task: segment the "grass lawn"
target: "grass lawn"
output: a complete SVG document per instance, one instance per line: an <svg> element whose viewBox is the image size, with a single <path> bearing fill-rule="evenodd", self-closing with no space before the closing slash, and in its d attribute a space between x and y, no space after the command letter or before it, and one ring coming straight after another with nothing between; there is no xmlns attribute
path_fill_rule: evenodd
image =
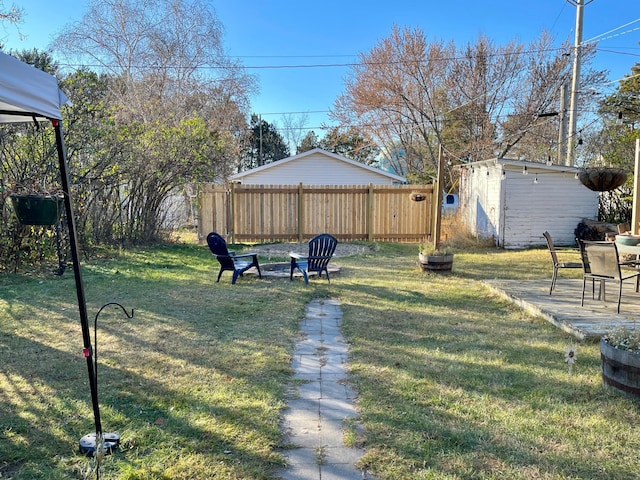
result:
<svg viewBox="0 0 640 480"><path fill-rule="evenodd" d="M516 252L489 250L456 252L453 275L425 274L418 269L416 245L378 244L373 253L337 259L343 271L327 281L303 282L245 276L232 287L228 271L216 285L217 264L205 246L175 245L134 251L82 264L90 321L102 305L113 300L136 312L129 321L118 308L105 308L98 321L99 390L103 430L120 432L122 447L100 463L100 479L273 479L282 463L279 451L287 447L279 430L279 417L292 373L289 364L305 304L314 298L339 297L342 303L345 336L351 347L350 372L365 429L363 436L349 440L367 449L363 461L379 479L620 479L639 478L637 453L640 446L639 405L602 389L598 344L578 344L578 360L570 375L563 355L572 338L493 294L481 281L486 278L551 278L550 260L546 249ZM94 427L73 275L70 270L64 276L3 274L0 278L0 479L95 479L95 461L77 454L78 440Z"/></svg>

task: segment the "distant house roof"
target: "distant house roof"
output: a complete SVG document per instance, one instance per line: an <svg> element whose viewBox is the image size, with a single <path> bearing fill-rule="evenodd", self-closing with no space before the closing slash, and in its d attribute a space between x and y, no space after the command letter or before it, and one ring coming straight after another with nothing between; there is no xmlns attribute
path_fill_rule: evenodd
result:
<svg viewBox="0 0 640 480"><path fill-rule="evenodd" d="M229 181L247 184L271 184L269 185L312 184L350 185L361 184L388 184L407 183L405 178L383 170L369 166L337 154L332 153L322 149L318 148L230 176Z"/></svg>

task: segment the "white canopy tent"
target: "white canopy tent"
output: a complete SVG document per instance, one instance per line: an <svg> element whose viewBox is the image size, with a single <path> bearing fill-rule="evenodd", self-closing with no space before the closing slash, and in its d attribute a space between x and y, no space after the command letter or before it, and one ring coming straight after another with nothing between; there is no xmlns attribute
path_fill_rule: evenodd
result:
<svg viewBox="0 0 640 480"><path fill-rule="evenodd" d="M49 120L62 120L61 107L69 102L66 96L59 88L57 80L52 76L30 65L24 63L0 51L0 123L21 122Z"/></svg>
<svg viewBox="0 0 640 480"><path fill-rule="evenodd" d="M84 344L83 353L87 361L96 430L96 434L89 434L81 439L80 446L87 453L96 449L96 435L104 439L108 447L113 447L118 440L111 434L102 434L97 392L97 382L85 299L79 260L75 223L67 168L66 153L63 140L61 107L71 102L60 89L56 78L0 51L0 123L8 123L50 121L55 131L56 143L62 187L65 198L65 208L70 239L70 247L73 265ZM114 440L111 445L107 444L110 440Z"/></svg>

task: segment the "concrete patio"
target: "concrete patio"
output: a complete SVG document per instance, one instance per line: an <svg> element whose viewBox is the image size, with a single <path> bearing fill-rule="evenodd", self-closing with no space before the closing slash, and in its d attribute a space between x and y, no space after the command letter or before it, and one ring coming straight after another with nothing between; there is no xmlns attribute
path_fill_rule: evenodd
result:
<svg viewBox="0 0 640 480"><path fill-rule="evenodd" d="M606 293L606 303L598 299L598 288L596 284L596 298L592 299L591 286L588 282L583 306L581 306L582 280L559 278L553 295L549 295L550 280L491 280L486 282L493 290L532 314L542 317L556 326L580 339L597 341L606 332L621 326L633 327L635 322L640 320L640 293L635 293L635 282L625 282L621 301L620 314L616 313L618 286L612 283L607 284Z"/></svg>

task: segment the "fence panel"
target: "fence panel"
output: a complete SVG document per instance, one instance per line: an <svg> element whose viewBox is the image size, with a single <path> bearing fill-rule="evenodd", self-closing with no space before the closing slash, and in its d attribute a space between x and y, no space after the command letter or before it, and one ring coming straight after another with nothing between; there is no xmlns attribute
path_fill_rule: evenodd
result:
<svg viewBox="0 0 640 480"><path fill-rule="evenodd" d="M430 235L432 226L432 196L433 192L432 185L424 187L406 186L377 188L373 197L373 241L380 241L418 242L423 241ZM410 194L414 192L425 194L427 199L421 202L411 201Z"/></svg>
<svg viewBox="0 0 640 480"><path fill-rule="evenodd" d="M411 242L421 242L431 236L433 185L401 185L397 186L377 185L349 185L345 186L327 185L217 185L207 184L202 187L199 205L199 236L202 241L211 230L225 235L230 242L306 241L321 232L329 232L342 241L357 240ZM411 200L411 193L420 193L426 196L426 201L418 202Z"/></svg>
<svg viewBox="0 0 640 480"><path fill-rule="evenodd" d="M227 188L223 186L211 184L204 184L199 195L198 208L198 236L202 242L211 231L219 232L221 235L225 235L231 230L227 224L228 214L227 209L229 206Z"/></svg>

